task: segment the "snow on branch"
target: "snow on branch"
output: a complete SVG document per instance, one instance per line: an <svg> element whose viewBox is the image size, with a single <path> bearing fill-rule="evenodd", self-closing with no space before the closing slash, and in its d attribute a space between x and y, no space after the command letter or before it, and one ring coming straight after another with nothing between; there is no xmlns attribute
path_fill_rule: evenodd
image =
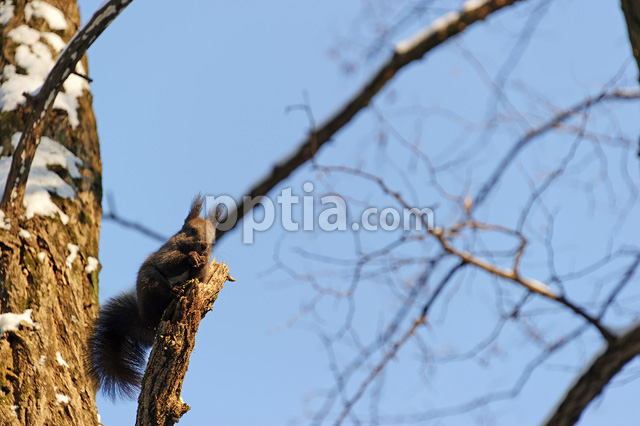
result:
<svg viewBox="0 0 640 426"><path fill-rule="evenodd" d="M460 12L450 12L413 37L396 45L394 54L390 58L377 72L347 103L322 125L318 128L313 128L308 136L289 156L273 167L272 171L263 179L254 185L246 195L253 198L265 195L304 163L314 157L321 146L330 141L332 137L354 118L359 112L367 107L373 98L395 75L400 70L413 61L421 59L427 52L453 37L462 32L470 25L485 18L494 12L522 0L468 0ZM252 209L240 202L236 210L229 212L229 223L237 224L238 219ZM219 231L218 240L224 235L225 231Z"/></svg>
<svg viewBox="0 0 640 426"><path fill-rule="evenodd" d="M12 211L16 213L24 208L23 203L27 178L29 174L36 150L41 141L41 137L44 126L44 121L64 83L71 74L75 73L76 65L91 45L97 38L132 0L111 0L103 3L86 24L81 27L62 52L40 88L31 94L23 94L27 99L27 109L30 110L24 121L25 127L15 151L0 204L0 209L5 212ZM30 13L36 15L43 14L55 18L39 1Z"/></svg>
<svg viewBox="0 0 640 426"><path fill-rule="evenodd" d="M401 54L405 54L417 48L423 43L427 43L434 37L438 37L438 34L446 32L450 27L462 25L462 29L466 27L461 21L461 15L466 14L475 14L486 13L483 9L491 2L488 0L468 0L463 4L463 8L461 12L455 11L451 11L432 22L429 26L425 27L409 38L396 43L395 48L396 53Z"/></svg>

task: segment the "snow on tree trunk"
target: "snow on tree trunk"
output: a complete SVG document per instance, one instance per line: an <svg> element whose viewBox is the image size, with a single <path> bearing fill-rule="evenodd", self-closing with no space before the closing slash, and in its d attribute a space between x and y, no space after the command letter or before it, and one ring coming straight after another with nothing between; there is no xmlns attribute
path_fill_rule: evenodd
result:
<svg viewBox="0 0 640 426"><path fill-rule="evenodd" d="M25 214L18 218L0 215L0 423L10 425L95 425L99 424L95 402L95 392L85 374L86 342L98 310L98 247L101 213L101 166L99 145L88 82L77 75L70 75L54 104L54 109L48 118L30 173L24 200ZM29 108L22 92L32 92L40 86L58 55L80 26L79 11L75 0L32 0L0 0L0 23L2 30L0 105L0 186L3 190L13 151L22 131L24 118ZM87 75L87 61L85 57L75 69L78 74Z"/></svg>

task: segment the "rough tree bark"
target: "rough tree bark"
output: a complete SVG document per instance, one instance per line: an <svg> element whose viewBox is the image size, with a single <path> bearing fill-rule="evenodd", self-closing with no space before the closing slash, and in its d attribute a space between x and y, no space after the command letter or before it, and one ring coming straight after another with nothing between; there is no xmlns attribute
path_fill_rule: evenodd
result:
<svg viewBox="0 0 640 426"><path fill-rule="evenodd" d="M612 342L607 345L605 350L595 358L569 389L548 420L545 426L570 426L575 424L589 404L603 391L606 386L623 367L640 353L640 327L634 327Z"/></svg>
<svg viewBox="0 0 640 426"><path fill-rule="evenodd" d="M211 264L210 275L205 283L197 283L189 285L185 294L171 303L165 312L163 320L158 327L157 334L144 377L138 403L137 426L155 425L172 426L190 409L180 396L183 382L188 367L190 355L195 345L195 338L200 322L209 311L226 281L236 281L230 275L227 266L223 263L217 263L214 258Z"/></svg>
<svg viewBox="0 0 640 426"><path fill-rule="evenodd" d="M95 264L98 254L102 191L100 151L90 92L85 90L77 99L77 125L72 127L67 111L55 109L46 117L42 134L65 147L82 162L77 164L79 176L62 167L49 166L75 193L73 197L52 196L52 200L62 213L49 217L37 214L30 218L26 215L4 218L0 232L0 314L29 314L33 324L23 321L18 329L5 331L0 337L0 422L4 425L98 425L95 394L84 372L84 352L87 338L98 309L98 268ZM42 2L33 4L20 0L0 1L2 9L2 51L0 59L0 70L14 69L18 75L27 75L29 70L19 65L18 49L22 49L20 54L36 54L33 49L47 47L54 59L61 47L53 45L57 35L65 42L69 41L81 24L76 0L49 0L50 4L60 11L67 25L52 25L55 16ZM13 152L12 137L24 130L25 119L30 107L23 102L16 109L4 110L0 115L0 141L4 162ZM22 35L35 36L31 43L13 31L19 28ZM88 61L84 57L81 62L86 70ZM6 71L1 84L8 82Z"/></svg>

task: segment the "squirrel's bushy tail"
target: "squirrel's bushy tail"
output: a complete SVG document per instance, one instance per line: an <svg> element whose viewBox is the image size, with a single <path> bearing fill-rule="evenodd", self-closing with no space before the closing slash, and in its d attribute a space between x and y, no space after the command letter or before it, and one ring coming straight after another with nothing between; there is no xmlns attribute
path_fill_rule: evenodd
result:
<svg viewBox="0 0 640 426"><path fill-rule="evenodd" d="M134 398L140 386L145 365L146 351L153 343L153 338L147 331L142 329L137 300L134 294L131 292L122 294L109 300L101 309L89 342L89 373L95 385L99 386L106 395L113 399L120 397Z"/></svg>

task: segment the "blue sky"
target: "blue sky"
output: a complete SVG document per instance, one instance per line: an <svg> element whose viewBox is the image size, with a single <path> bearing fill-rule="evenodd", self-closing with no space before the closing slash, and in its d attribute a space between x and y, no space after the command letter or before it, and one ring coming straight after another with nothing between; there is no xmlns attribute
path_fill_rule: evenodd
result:
<svg viewBox="0 0 640 426"><path fill-rule="evenodd" d="M451 9L453 2L436 2L368 57L363 53L373 42L372 22L392 22L408 2L371 1L377 14L362 12L368 2L341 1L209 2L134 1L89 50L90 74L102 151L104 192L112 194L119 214L169 236L180 227L195 193L240 195L304 138L310 126L306 115L299 111L285 112L286 107L302 103L306 94L318 123L339 107L392 51L392 44ZM324 274L339 285L340 275L331 267L300 256L298 249L349 259L354 256L349 235L287 234L276 228L257 236L255 245L243 245L237 230L214 249L238 281L226 285L214 309L203 321L183 391L183 399L193 408L179 423L187 425L282 425L304 418L305 411L318 409L323 391L334 383L319 333L334 329L346 312L341 302L325 302L318 308L321 324L306 318L290 327L281 328L315 295L308 285L276 268L275 249L289 266L301 273ZM455 194L475 193L497 158L526 130L516 119L501 126L485 141L483 133L460 124L483 122L492 96L482 72L495 78L523 25L542 2L523 2L432 52L426 59L407 68L374 100L375 110L360 114L319 156L323 164L346 164L376 170L421 207L439 204L436 217L444 226L461 214L452 203L440 200L420 169L411 173L412 155L397 148L398 141L380 142L380 134L389 132L380 114L406 137L418 139L435 161L471 148L478 160L446 173L442 183ZM508 99L538 124L555 107L565 107L594 94L627 62L620 86L636 85L637 75L618 2L553 1L513 74ZM384 409L392 413L449 405L453 399L477 396L477 382L489 390L510 384L522 368L522 360L535 357L535 347L514 324L496 348L496 357L486 363L442 364L436 373L417 369L415 346L400 354L387 373ZM546 201L556 217L559 269L569 273L603 255L600 245L613 231L611 218L624 202L609 200L606 186L594 187L595 209L568 178ZM578 370L600 346L593 332L534 375L519 397L471 414L437 420L432 424L539 424ZM481 337L496 320L494 288L510 285L469 271L448 307L440 307L426 336L435 356ZM526 172L547 170L568 149L573 135L552 135L524 154L481 213L483 219L515 226L518 208L526 201ZM101 231L101 301L133 286L139 264L160 244L105 220ZM359 290L355 323L364 338L373 338L395 311L390 289L373 280ZM580 425L631 424L639 415L631 400L640 387L634 382L623 387L613 387L589 411ZM336 190L374 202L389 203L371 184L345 176L326 176L306 165L284 183L302 196L302 183L313 179L319 192ZM603 118L592 123L594 133L638 135L637 103L599 111ZM134 402L113 404L99 397L98 406L104 425L131 424L135 416ZM550 336L561 336L576 319L563 315L531 318L536 328L548 331ZM523 269L543 281L543 246L534 243ZM615 168L624 163L624 149L612 149L609 169L614 189L623 183ZM624 222L616 245L632 244L640 234L637 223ZM390 237L375 234L362 238L369 250L384 244ZM357 65L353 73L344 74L334 51ZM100 1L80 1L84 21ZM432 247L406 247L407 255L432 254ZM347 346L339 348L338 359L345 364L353 354ZM572 178L598 175L588 167L571 173ZM624 324L634 313L611 319ZM414 193L398 170L407 171ZM500 239L486 238L486 244L501 244ZM422 374L432 381L425 392ZM638 183L637 161L631 175ZM401 279L409 279L413 271L405 271ZM467 54L472 51L482 68ZM542 301L537 309L550 308Z"/></svg>

